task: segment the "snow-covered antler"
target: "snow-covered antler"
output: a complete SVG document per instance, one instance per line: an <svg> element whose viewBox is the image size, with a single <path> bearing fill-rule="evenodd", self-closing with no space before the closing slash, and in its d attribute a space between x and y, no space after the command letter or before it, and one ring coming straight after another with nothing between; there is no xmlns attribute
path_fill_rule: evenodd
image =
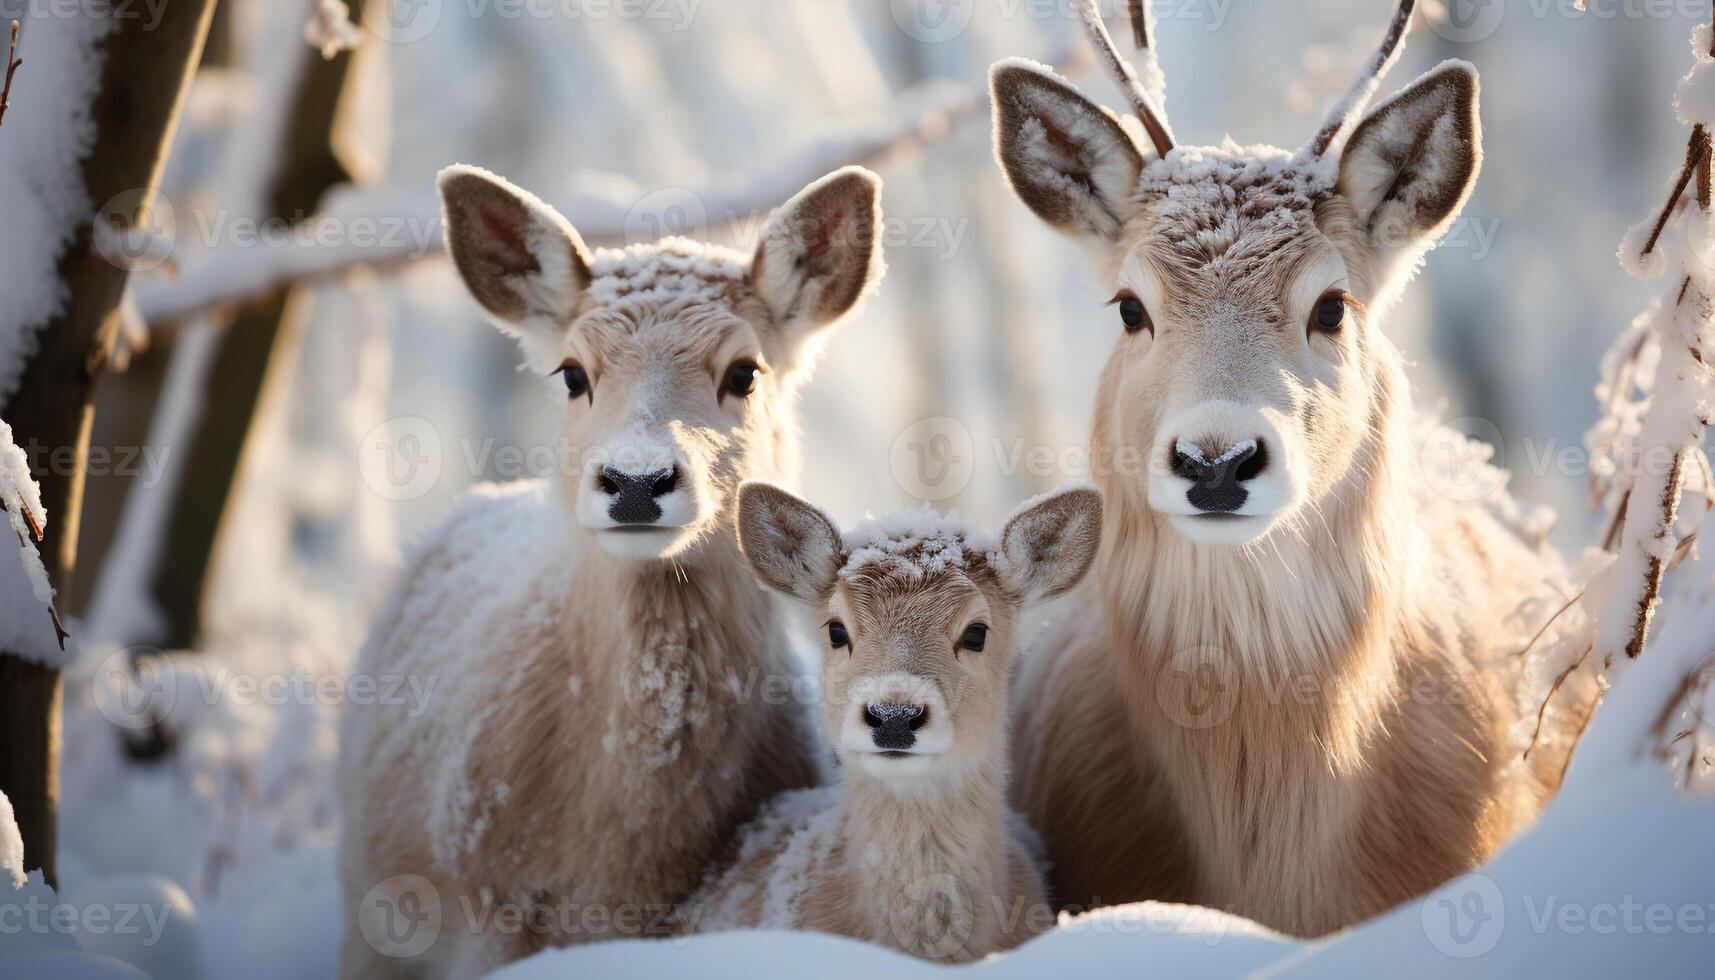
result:
<svg viewBox="0 0 1715 980"><path fill-rule="evenodd" d="M1105 68L1124 94L1149 136L1159 155L1165 157L1175 145L1163 111L1157 105L1164 80L1151 45L1151 15L1147 0L1128 0L1134 40L1143 54L1147 84L1139 79L1138 73L1120 52L1106 28L1095 0L1077 0L1076 9L1094 48Z"/></svg>
<svg viewBox="0 0 1715 980"><path fill-rule="evenodd" d="M1356 80L1332 108L1310 145L1310 156L1321 157L1342 137L1344 133L1361 115L1377 91L1382 79L1397 59L1410 26L1416 0L1399 0L1393 18L1379 47Z"/></svg>

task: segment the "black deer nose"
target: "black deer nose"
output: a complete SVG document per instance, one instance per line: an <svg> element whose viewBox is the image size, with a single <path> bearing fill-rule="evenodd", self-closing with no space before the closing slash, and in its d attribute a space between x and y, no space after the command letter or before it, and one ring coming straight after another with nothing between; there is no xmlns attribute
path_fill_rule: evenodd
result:
<svg viewBox="0 0 1715 980"><path fill-rule="evenodd" d="M865 705L865 721L872 730L873 743L879 748L892 751L908 749L915 743L915 733L928 719L928 710L925 706L882 702Z"/></svg>
<svg viewBox="0 0 1715 980"><path fill-rule="evenodd" d="M1237 511L1244 503L1249 493L1243 484L1261 474L1267 466L1268 454L1265 446L1261 441L1247 440L1216 453L1181 439L1175 445L1171 470L1177 475L1191 481L1193 485L1187 492L1188 501L1200 510L1221 513Z"/></svg>
<svg viewBox="0 0 1715 980"><path fill-rule="evenodd" d="M601 491L613 498L608 509L609 517L620 524L648 524L660 519L662 511L656 499L674 491L678 482L678 471L676 467L670 469L638 474L629 474L612 467L603 467L598 476L598 485Z"/></svg>

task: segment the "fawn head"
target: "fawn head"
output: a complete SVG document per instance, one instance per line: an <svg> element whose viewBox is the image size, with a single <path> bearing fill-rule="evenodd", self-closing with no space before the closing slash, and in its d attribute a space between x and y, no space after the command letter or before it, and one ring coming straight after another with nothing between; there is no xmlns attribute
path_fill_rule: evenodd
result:
<svg viewBox="0 0 1715 980"><path fill-rule="evenodd" d="M709 535L730 529L737 483L749 477L782 478L795 467L791 414L796 388L807 374L816 337L851 309L881 277L879 179L862 168L844 168L809 185L770 217L752 256L682 238L591 252L563 216L534 196L481 169L454 165L439 177L449 252L468 290L502 331L519 341L527 368L562 388L566 409L561 445L563 496L577 523L615 557L645 561L685 556Z"/></svg>
<svg viewBox="0 0 1715 980"><path fill-rule="evenodd" d="M1382 313L1460 210L1477 176L1481 158L1476 71L1462 62L1446 62L1364 115L1365 105L1395 58L1412 13L1413 0L1402 0L1378 53L1308 146L1297 152L1227 143L1217 148L1177 146L1151 95L1113 45L1091 0L1079 0L1080 14L1106 65L1127 93L1137 117L1122 120L1045 67L1020 60L1001 61L991 72L996 155L1016 195L1041 219L1094 249L1113 291L1116 344L1100 381L1093 427L1093 450L1107 463L1099 477L1112 505L1166 524L1194 544L1244 545L1317 509L1352 476L1363 474L1393 408L1398 356L1379 329ZM1150 30L1147 2L1132 5L1135 37L1147 53Z"/></svg>
<svg viewBox="0 0 1715 980"><path fill-rule="evenodd" d="M926 510L870 522L843 536L821 510L772 484L751 481L740 492L738 537L746 558L763 583L801 604L823 650L824 727L842 762L887 780L907 780L979 766L1004 755L1008 690L1018 638L1020 608L1024 603L1058 595L1073 587L1093 563L1101 534L1101 496L1091 488L1070 489L1027 503L1007 519L998 538L969 534L955 521Z"/></svg>

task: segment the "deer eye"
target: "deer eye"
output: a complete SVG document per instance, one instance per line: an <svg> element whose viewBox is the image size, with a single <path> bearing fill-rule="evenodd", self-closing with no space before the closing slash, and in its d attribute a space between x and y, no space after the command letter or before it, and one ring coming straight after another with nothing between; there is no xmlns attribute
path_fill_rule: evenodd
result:
<svg viewBox="0 0 1715 980"><path fill-rule="evenodd" d="M740 360L729 367L722 389L723 394L731 394L741 398L747 397L755 390L756 378L760 368L754 361Z"/></svg>
<svg viewBox="0 0 1715 980"><path fill-rule="evenodd" d="M985 645L988 628L982 624L972 624L963 632L959 644L961 648L975 652L981 652Z"/></svg>
<svg viewBox="0 0 1715 980"><path fill-rule="evenodd" d="M1332 293L1324 296L1318 303L1313 316L1312 326L1327 332L1338 332L1345 319L1347 306L1342 294Z"/></svg>
<svg viewBox="0 0 1715 980"><path fill-rule="evenodd" d="M841 649L849 646L850 642L846 627L836 619L827 624L829 643L833 649Z"/></svg>
<svg viewBox="0 0 1715 980"><path fill-rule="evenodd" d="M1139 298L1128 291L1122 291L1114 300L1118 307L1123 325L1128 333L1133 333L1146 328L1153 332L1153 326L1145 306Z"/></svg>
<svg viewBox="0 0 1715 980"><path fill-rule="evenodd" d="M589 395L590 389L589 379L585 370L582 366L574 362L570 362L562 366L560 370L570 398L577 398Z"/></svg>

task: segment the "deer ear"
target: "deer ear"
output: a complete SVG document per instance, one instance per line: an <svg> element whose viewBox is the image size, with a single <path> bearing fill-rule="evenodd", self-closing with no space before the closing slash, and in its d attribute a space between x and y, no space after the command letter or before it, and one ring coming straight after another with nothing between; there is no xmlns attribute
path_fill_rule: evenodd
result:
<svg viewBox="0 0 1715 980"><path fill-rule="evenodd" d="M824 512L776 485L761 481L748 481L740 485L738 497L738 545L755 572L766 585L788 596L809 603L824 602L833 592L838 572L845 559L844 546L838 530Z"/></svg>
<svg viewBox="0 0 1715 980"><path fill-rule="evenodd" d="M880 280L885 270L880 251L881 237L880 178L862 167L844 167L810 184L779 208L763 226L751 269L751 281L776 318L792 334L801 334L830 324L848 312Z"/></svg>
<svg viewBox="0 0 1715 980"><path fill-rule="evenodd" d="M446 244L455 265L469 292L487 312L500 330L518 340L531 367L545 373L560 363L562 341L583 292L590 284L590 257L579 236L559 213L528 192L487 171L472 166L456 165L441 170L437 183L443 207Z"/></svg>
<svg viewBox="0 0 1715 980"><path fill-rule="evenodd" d="M1338 191L1351 205L1371 251L1379 261L1378 293L1410 272L1458 214L1475 183L1482 157L1476 70L1468 63L1448 60L1370 111L1355 129L1341 154Z"/></svg>
<svg viewBox="0 0 1715 980"><path fill-rule="evenodd" d="M989 72L996 156L1015 194L1038 217L1066 234L1106 244L1115 241L1129 215L1143 164L1143 153L1109 110L1092 102L1048 68L1022 59L1010 59L997 63Z"/></svg>
<svg viewBox="0 0 1715 980"><path fill-rule="evenodd" d="M1102 498L1099 490L1077 486L1026 502L1006 521L1001 534L1001 575L1003 586L1025 599L1042 599L1060 595L1077 584L1092 565L1100 543L1102 523Z"/></svg>

